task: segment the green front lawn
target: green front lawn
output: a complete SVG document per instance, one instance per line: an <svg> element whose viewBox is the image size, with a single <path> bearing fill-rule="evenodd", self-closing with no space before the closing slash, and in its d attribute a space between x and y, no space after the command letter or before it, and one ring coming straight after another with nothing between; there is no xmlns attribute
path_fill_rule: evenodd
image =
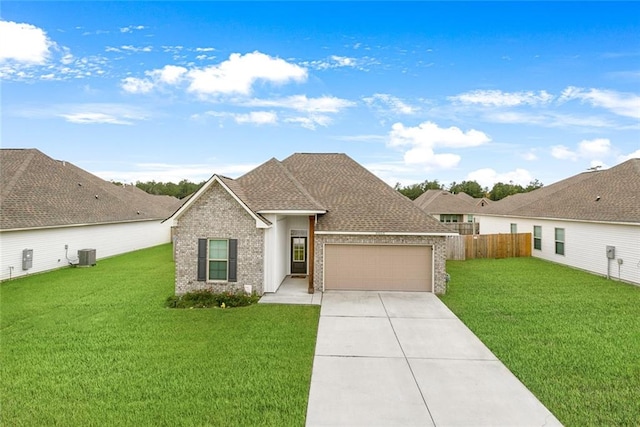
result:
<svg viewBox="0 0 640 427"><path fill-rule="evenodd" d="M318 306L257 305L231 309L169 309L164 307L165 299L173 293L173 265L169 244L100 261L96 267L65 269L0 284L0 404L0 425L23 426L54 425L239 425L304 425L319 314Z"/></svg>
<svg viewBox="0 0 640 427"><path fill-rule="evenodd" d="M607 280L597 276L533 258L512 258L499 260L448 261L447 268L452 277L448 292L442 299L449 307L494 353L566 426L640 426L640 288Z"/></svg>

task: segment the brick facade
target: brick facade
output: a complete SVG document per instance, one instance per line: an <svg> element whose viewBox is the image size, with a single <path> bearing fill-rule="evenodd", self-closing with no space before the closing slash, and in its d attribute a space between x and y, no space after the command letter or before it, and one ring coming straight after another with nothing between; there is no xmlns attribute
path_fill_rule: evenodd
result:
<svg viewBox="0 0 640 427"><path fill-rule="evenodd" d="M436 294L444 294L446 290L446 284L445 280L446 272L446 238L438 236L395 236L373 235L315 235L314 286L316 290L321 291L323 287L323 276L324 244L331 243L364 244L391 244L414 245L429 245L433 246L434 276L434 289Z"/></svg>
<svg viewBox="0 0 640 427"><path fill-rule="evenodd" d="M243 290L245 285L250 285L254 291L261 295L263 291L263 272L264 230L256 227L255 219L218 183L214 182L183 214L178 220L175 229L175 249L176 271L175 288L177 296L195 290L209 289L217 292ZM214 282L197 280L198 242L200 238L238 239L237 282Z"/></svg>

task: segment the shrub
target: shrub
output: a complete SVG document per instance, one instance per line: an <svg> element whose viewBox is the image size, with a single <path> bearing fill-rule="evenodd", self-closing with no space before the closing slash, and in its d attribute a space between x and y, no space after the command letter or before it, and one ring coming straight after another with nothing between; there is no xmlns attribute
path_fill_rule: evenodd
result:
<svg viewBox="0 0 640 427"><path fill-rule="evenodd" d="M255 292L251 294L247 294L243 291L215 293L209 290L202 290L182 294L184 295L173 295L167 298L165 306L169 308L210 308L214 307L227 308L248 306L257 302L260 298Z"/></svg>

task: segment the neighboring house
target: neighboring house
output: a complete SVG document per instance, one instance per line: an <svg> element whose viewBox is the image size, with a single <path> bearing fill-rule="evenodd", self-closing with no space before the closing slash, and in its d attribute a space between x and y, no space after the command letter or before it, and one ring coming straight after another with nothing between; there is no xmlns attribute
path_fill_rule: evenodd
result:
<svg viewBox="0 0 640 427"><path fill-rule="evenodd" d="M161 222L179 208L181 201L173 197L150 195L132 185L122 186L105 181L67 162L54 160L36 149L0 149L0 280L53 269L78 262L78 250L94 248L97 259L169 242L171 238L170 224ZM27 258L23 266L23 255Z"/></svg>
<svg viewBox="0 0 640 427"><path fill-rule="evenodd" d="M485 198L475 198L465 193L453 194L444 190L434 189L430 189L418 197L414 202L420 208L441 222L445 223L453 230L463 234L479 234L479 229L478 224L474 218L475 214L481 212L484 206L488 206L491 201Z"/></svg>
<svg viewBox="0 0 640 427"><path fill-rule="evenodd" d="M483 234L502 233L532 233L533 256L633 283L640 284L640 159L632 159L606 170L585 172L531 192L513 195L493 204L476 217L480 223ZM615 248L608 251L608 247Z"/></svg>
<svg viewBox="0 0 640 427"><path fill-rule="evenodd" d="M175 213L176 294L202 289L225 290L247 289L258 293L275 292L288 275L308 276L310 291L331 289L424 291L442 293L445 288L445 236L453 234L449 229L419 209L409 200L344 154L295 154L282 161L272 159L237 179L215 175Z"/></svg>

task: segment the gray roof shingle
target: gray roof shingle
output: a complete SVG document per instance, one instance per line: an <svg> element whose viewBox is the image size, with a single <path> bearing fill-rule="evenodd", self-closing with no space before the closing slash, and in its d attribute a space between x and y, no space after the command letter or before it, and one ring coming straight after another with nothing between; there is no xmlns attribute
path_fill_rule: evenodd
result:
<svg viewBox="0 0 640 427"><path fill-rule="evenodd" d="M485 205L489 204L488 199L481 198L477 199L465 193L453 194L444 190L430 189L414 200L414 203L424 211L431 214L470 214L482 212Z"/></svg>
<svg viewBox="0 0 640 427"><path fill-rule="evenodd" d="M68 162L54 160L36 149L0 149L0 229L4 230L86 224L92 224L160 219L165 219L178 209L182 202L174 197L150 195L134 186L119 186L101 179Z"/></svg>
<svg viewBox="0 0 640 427"><path fill-rule="evenodd" d="M482 212L493 215L565 219L593 221L640 223L640 159L631 159L609 169L581 173L548 186L542 187L531 192L513 195L492 204Z"/></svg>
<svg viewBox="0 0 640 427"><path fill-rule="evenodd" d="M317 231L352 232L420 233L451 233L450 229L422 211L409 200L345 154L318 154L296 153L281 162L273 159L238 179L248 200L247 204L256 212L275 209L292 210L327 210L325 214L318 217Z"/></svg>

